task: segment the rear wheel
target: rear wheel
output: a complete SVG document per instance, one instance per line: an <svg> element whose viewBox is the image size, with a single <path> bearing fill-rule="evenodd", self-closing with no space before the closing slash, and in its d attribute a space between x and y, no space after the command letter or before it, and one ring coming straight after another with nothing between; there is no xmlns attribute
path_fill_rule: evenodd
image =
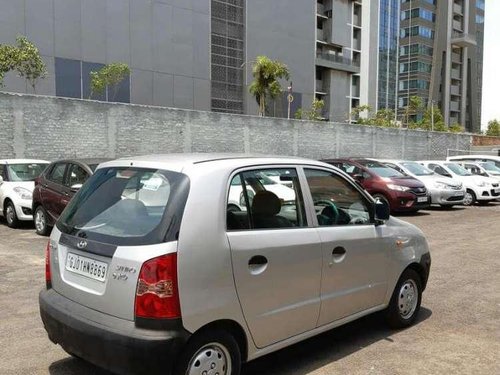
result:
<svg viewBox="0 0 500 375"><path fill-rule="evenodd" d="M421 279L417 272L411 269L407 269L401 276L395 288L389 305L386 311L386 317L389 325L393 328L404 328L413 324L419 312L421 303L422 291Z"/></svg>
<svg viewBox="0 0 500 375"><path fill-rule="evenodd" d="M35 222L36 233L40 235L45 236L47 235L49 231L49 227L47 221L47 214L45 210L42 206L37 206L34 213L34 224Z"/></svg>
<svg viewBox="0 0 500 375"><path fill-rule="evenodd" d="M17 226L19 222L14 205L11 201L7 201L5 205L4 214L7 224L9 227L13 228L17 227Z"/></svg>
<svg viewBox="0 0 500 375"><path fill-rule="evenodd" d="M464 206L470 206L472 205L477 201L475 193L471 190L468 189L465 194L464 200L463 203Z"/></svg>
<svg viewBox="0 0 500 375"><path fill-rule="evenodd" d="M241 355L239 347L234 337L225 331L221 330L214 330L199 333L190 340L180 357L174 373L176 375L203 375L208 374L231 375L239 375L241 368Z"/></svg>

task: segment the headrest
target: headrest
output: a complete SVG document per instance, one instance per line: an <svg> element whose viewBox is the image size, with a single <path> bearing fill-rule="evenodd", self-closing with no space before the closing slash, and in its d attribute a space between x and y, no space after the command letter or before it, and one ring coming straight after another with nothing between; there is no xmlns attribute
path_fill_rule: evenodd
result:
<svg viewBox="0 0 500 375"><path fill-rule="evenodd" d="M281 208L281 202L279 198L273 193L269 191L260 191L255 194L253 199L252 206L252 213L257 215L272 216L276 215L280 212Z"/></svg>

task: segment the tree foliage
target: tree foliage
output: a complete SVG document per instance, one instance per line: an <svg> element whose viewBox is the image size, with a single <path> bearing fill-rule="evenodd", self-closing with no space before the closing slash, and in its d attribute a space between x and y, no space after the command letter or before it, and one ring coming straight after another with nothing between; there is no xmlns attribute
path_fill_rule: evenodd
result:
<svg viewBox="0 0 500 375"><path fill-rule="evenodd" d="M119 89L119 85L124 79L130 75L130 69L128 65L124 63L113 63L106 65L98 71L90 71L91 85L91 90L89 98L91 98L95 94L104 94L106 88L111 89L113 93L110 100L114 100Z"/></svg>
<svg viewBox="0 0 500 375"><path fill-rule="evenodd" d="M323 100L315 98L312 102L311 107L309 110L304 110L301 108L297 109L297 110L294 115L295 119L305 119L313 121L320 121L324 119L322 112L323 109L325 104Z"/></svg>
<svg viewBox="0 0 500 375"><path fill-rule="evenodd" d="M369 125L383 127L397 127L399 126L395 119L395 114L393 110L389 109L382 109L374 112L370 106L366 105L362 105L353 109L351 116L359 125Z"/></svg>
<svg viewBox="0 0 500 375"><path fill-rule="evenodd" d="M275 60L272 60L265 56L258 56L253 63L252 70L253 80L249 88L249 92L255 97L257 102L259 105L259 115L264 117L266 109L266 102L267 98L275 99L282 91L279 79L290 79L290 74L287 66L279 61Z"/></svg>
<svg viewBox="0 0 500 375"><path fill-rule="evenodd" d="M36 93L36 85L39 79L44 79L47 73L45 64L40 55L38 48L24 36L18 36L16 39L16 45L0 45L0 87L3 83L4 74L10 71L16 71L20 77L24 78Z"/></svg>
<svg viewBox="0 0 500 375"><path fill-rule="evenodd" d="M500 135L500 122L497 120L495 119L488 122L488 127L486 131L486 135L491 136L495 136L499 137Z"/></svg>

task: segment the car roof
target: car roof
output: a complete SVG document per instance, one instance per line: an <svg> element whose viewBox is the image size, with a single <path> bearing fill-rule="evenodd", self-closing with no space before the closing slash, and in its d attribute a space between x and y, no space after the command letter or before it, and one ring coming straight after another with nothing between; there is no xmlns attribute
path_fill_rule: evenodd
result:
<svg viewBox="0 0 500 375"><path fill-rule="evenodd" d="M47 164L51 163L49 161L37 159L0 159L0 164L27 164L32 163Z"/></svg>
<svg viewBox="0 0 500 375"><path fill-rule="evenodd" d="M500 161L500 156L494 155L489 155L475 154L473 155L460 155L450 156L447 158L451 160L456 159L474 159L478 158L483 159L489 159L493 160Z"/></svg>
<svg viewBox="0 0 500 375"><path fill-rule="evenodd" d="M332 166L322 162L298 157L266 155L235 153L174 153L172 154L157 154L122 158L100 164L100 168L107 167L131 165L129 166L148 167L166 169L180 172L184 169L196 165L203 165L211 163L222 163L229 168L232 167L236 168L247 165L272 164L292 164L313 165L332 168Z"/></svg>

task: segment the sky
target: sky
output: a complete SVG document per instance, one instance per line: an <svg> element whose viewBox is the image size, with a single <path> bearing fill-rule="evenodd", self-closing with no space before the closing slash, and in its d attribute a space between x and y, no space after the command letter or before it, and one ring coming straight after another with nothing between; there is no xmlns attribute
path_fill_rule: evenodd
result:
<svg viewBox="0 0 500 375"><path fill-rule="evenodd" d="M489 120L496 119L500 119L500 21L500 0L485 0L485 27L483 84L482 123L482 128L485 129Z"/></svg>

